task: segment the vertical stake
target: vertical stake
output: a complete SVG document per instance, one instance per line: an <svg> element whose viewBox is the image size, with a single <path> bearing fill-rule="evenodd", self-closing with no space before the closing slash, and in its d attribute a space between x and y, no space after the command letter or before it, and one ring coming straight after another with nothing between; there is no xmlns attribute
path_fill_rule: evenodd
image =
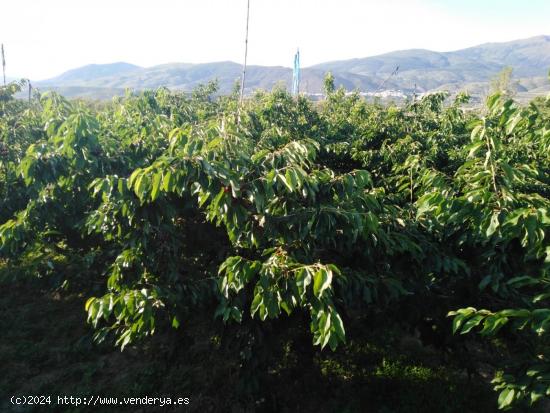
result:
<svg viewBox="0 0 550 413"><path fill-rule="evenodd" d="M3 83L5 87L6 85L6 81L5 68L6 62L5 64L5 59L4 46L2 42L1 47L2 60L3 74Z"/></svg>
<svg viewBox="0 0 550 413"><path fill-rule="evenodd" d="M247 0L247 13L246 26L245 47L245 52L243 68L241 84L240 97L240 103L242 106L242 102L244 94L245 81L246 73L247 62L248 42L249 17L250 1L251 0Z"/></svg>

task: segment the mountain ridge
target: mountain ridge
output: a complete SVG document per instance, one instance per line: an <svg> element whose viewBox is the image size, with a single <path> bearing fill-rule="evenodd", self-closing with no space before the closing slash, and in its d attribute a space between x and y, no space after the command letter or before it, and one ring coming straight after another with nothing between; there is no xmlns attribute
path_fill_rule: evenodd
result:
<svg viewBox="0 0 550 413"><path fill-rule="evenodd" d="M406 93L434 91L446 86L454 90L473 88L473 94L480 93L479 83L487 82L506 66L513 67L515 77L522 79L518 85L520 92L541 88L540 81L533 82L538 87L532 88L530 79L545 77L550 67L550 35L542 35L508 42L493 42L447 52L439 52L426 49L404 49L373 56L325 62L302 68L301 91L313 94L322 92L325 73L331 71L335 78L335 84L349 90L355 89L367 93L375 93L382 82L385 90L394 89ZM143 67L124 62L88 65L70 70L56 77L32 83L43 89L70 88L81 90L87 88L119 90L130 89L152 89L163 86L175 89L188 90L214 79L218 79L221 93L229 93L241 76L243 65L230 61L202 63L169 63L147 67ZM279 83L289 89L292 79L292 69L284 66L269 66L248 65L246 92L250 93L257 89L271 89ZM397 74L391 75L398 67Z"/></svg>

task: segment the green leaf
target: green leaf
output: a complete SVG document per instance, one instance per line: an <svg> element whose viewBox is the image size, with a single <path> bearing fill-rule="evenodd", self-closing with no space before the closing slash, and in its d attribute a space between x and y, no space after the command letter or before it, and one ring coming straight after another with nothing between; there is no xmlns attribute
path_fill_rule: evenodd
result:
<svg viewBox="0 0 550 413"><path fill-rule="evenodd" d="M515 393L515 389L507 387L500 393L498 400L499 409L504 409L510 406L512 403L514 399Z"/></svg>
<svg viewBox="0 0 550 413"><path fill-rule="evenodd" d="M289 192L293 192L294 189L290 180L284 175L280 173L278 175L277 173L277 178L282 182L289 191ZM288 174L288 171L287 172Z"/></svg>
<svg viewBox="0 0 550 413"><path fill-rule="evenodd" d="M331 318L332 324L338 337L341 341L345 341L345 331L342 319L338 313L334 311L335 312L331 312Z"/></svg>
<svg viewBox="0 0 550 413"><path fill-rule="evenodd" d="M296 277L296 283L300 296L301 299L304 300L308 285L310 285L312 281L312 278L310 274L306 269L302 268L297 272Z"/></svg>
<svg viewBox="0 0 550 413"><path fill-rule="evenodd" d="M484 146L485 144L482 140L481 142L477 142L473 144L469 147L470 149L470 150L468 154L468 158L472 158L478 150Z"/></svg>
<svg viewBox="0 0 550 413"><path fill-rule="evenodd" d="M466 321L462 327L461 335L462 334L466 334L471 331L474 327L478 326L481 321L485 318L483 315L477 314Z"/></svg>
<svg viewBox="0 0 550 413"><path fill-rule="evenodd" d="M321 298L326 290L330 287L332 280L332 272L324 268L319 268L321 269L317 270L314 276L314 280L313 291L315 296Z"/></svg>
<svg viewBox="0 0 550 413"><path fill-rule="evenodd" d="M514 130L518 123L522 120L522 116L521 112L517 112L507 123L506 128L506 132L508 135L512 134Z"/></svg>
<svg viewBox="0 0 550 413"><path fill-rule="evenodd" d="M263 304L263 297L262 290L257 287L256 286L255 293L253 300L251 304L251 316L254 317L255 313L258 312L258 311Z"/></svg>
<svg viewBox="0 0 550 413"><path fill-rule="evenodd" d="M294 191L294 190L298 189L297 179L296 177L296 173L295 171L291 169L287 169L285 176L286 179L285 179L288 184L290 191Z"/></svg>
<svg viewBox="0 0 550 413"><path fill-rule="evenodd" d="M487 238L491 236L495 233L499 226L500 225L499 220L499 213L493 213L491 217L490 223L486 231Z"/></svg>
<svg viewBox="0 0 550 413"><path fill-rule="evenodd" d="M151 193L151 200L154 201L157 199L162 179L162 174L161 172L157 172L153 177Z"/></svg>
<svg viewBox="0 0 550 413"><path fill-rule="evenodd" d="M485 335L495 335L508 321L508 317L496 316L488 317L485 319L483 328L480 332L480 334Z"/></svg>
<svg viewBox="0 0 550 413"><path fill-rule="evenodd" d="M89 297L85 304L85 311L89 312L90 307L94 302L97 299L94 297Z"/></svg>
<svg viewBox="0 0 550 413"><path fill-rule="evenodd" d="M174 192L173 189L173 176L172 171L168 170L163 173L162 184L162 189L166 192Z"/></svg>

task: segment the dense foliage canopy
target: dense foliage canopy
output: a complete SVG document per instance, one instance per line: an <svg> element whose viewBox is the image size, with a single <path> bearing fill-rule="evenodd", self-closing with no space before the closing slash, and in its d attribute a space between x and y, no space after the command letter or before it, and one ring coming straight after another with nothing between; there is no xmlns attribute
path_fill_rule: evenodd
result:
<svg viewBox="0 0 550 413"><path fill-rule="evenodd" d="M550 99L522 107L498 93L488 98L486 107L478 111L462 108L468 97L463 94L447 105L445 93L432 94L401 107L368 104L357 95L335 89L328 78L326 100L317 103L279 91L257 94L239 107L236 96L214 98L215 85L203 86L189 95L161 89L116 99L108 105L69 101L56 94L36 95L29 104L12 98L22 84L11 84L0 91L0 263L14 274L26 272L77 288L90 297L85 307L97 341L113 339L122 348L163 328L185 328L186 321L208 310L228 324L244 326L247 338L228 337L242 350L244 367L257 364L262 346L254 342L266 321L279 318L276 328L284 330L295 317L307 317L313 345L336 350L346 339L346 326L372 318L400 326L460 356L484 345L500 358L494 384L501 409L520 403L532 404L550 395L550 199ZM476 371L474 356L463 358L464 369Z"/></svg>

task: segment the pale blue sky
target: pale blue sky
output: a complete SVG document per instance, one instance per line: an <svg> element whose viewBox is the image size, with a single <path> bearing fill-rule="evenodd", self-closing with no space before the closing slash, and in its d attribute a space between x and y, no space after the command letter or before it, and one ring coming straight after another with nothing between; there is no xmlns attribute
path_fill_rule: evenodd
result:
<svg viewBox="0 0 550 413"><path fill-rule="evenodd" d="M244 50L244 35L247 0L1 0L0 41L5 44L8 76L41 79L54 76L66 70L87 64L124 61L144 66L173 62L188 62L195 63L225 60L242 61ZM249 64L291 66L295 49L300 46L302 66L307 66L325 61L368 56L400 49L423 48L441 51L453 50L491 41L504 41L544 34L550 35L550 0L308 0L251 0Z"/></svg>

